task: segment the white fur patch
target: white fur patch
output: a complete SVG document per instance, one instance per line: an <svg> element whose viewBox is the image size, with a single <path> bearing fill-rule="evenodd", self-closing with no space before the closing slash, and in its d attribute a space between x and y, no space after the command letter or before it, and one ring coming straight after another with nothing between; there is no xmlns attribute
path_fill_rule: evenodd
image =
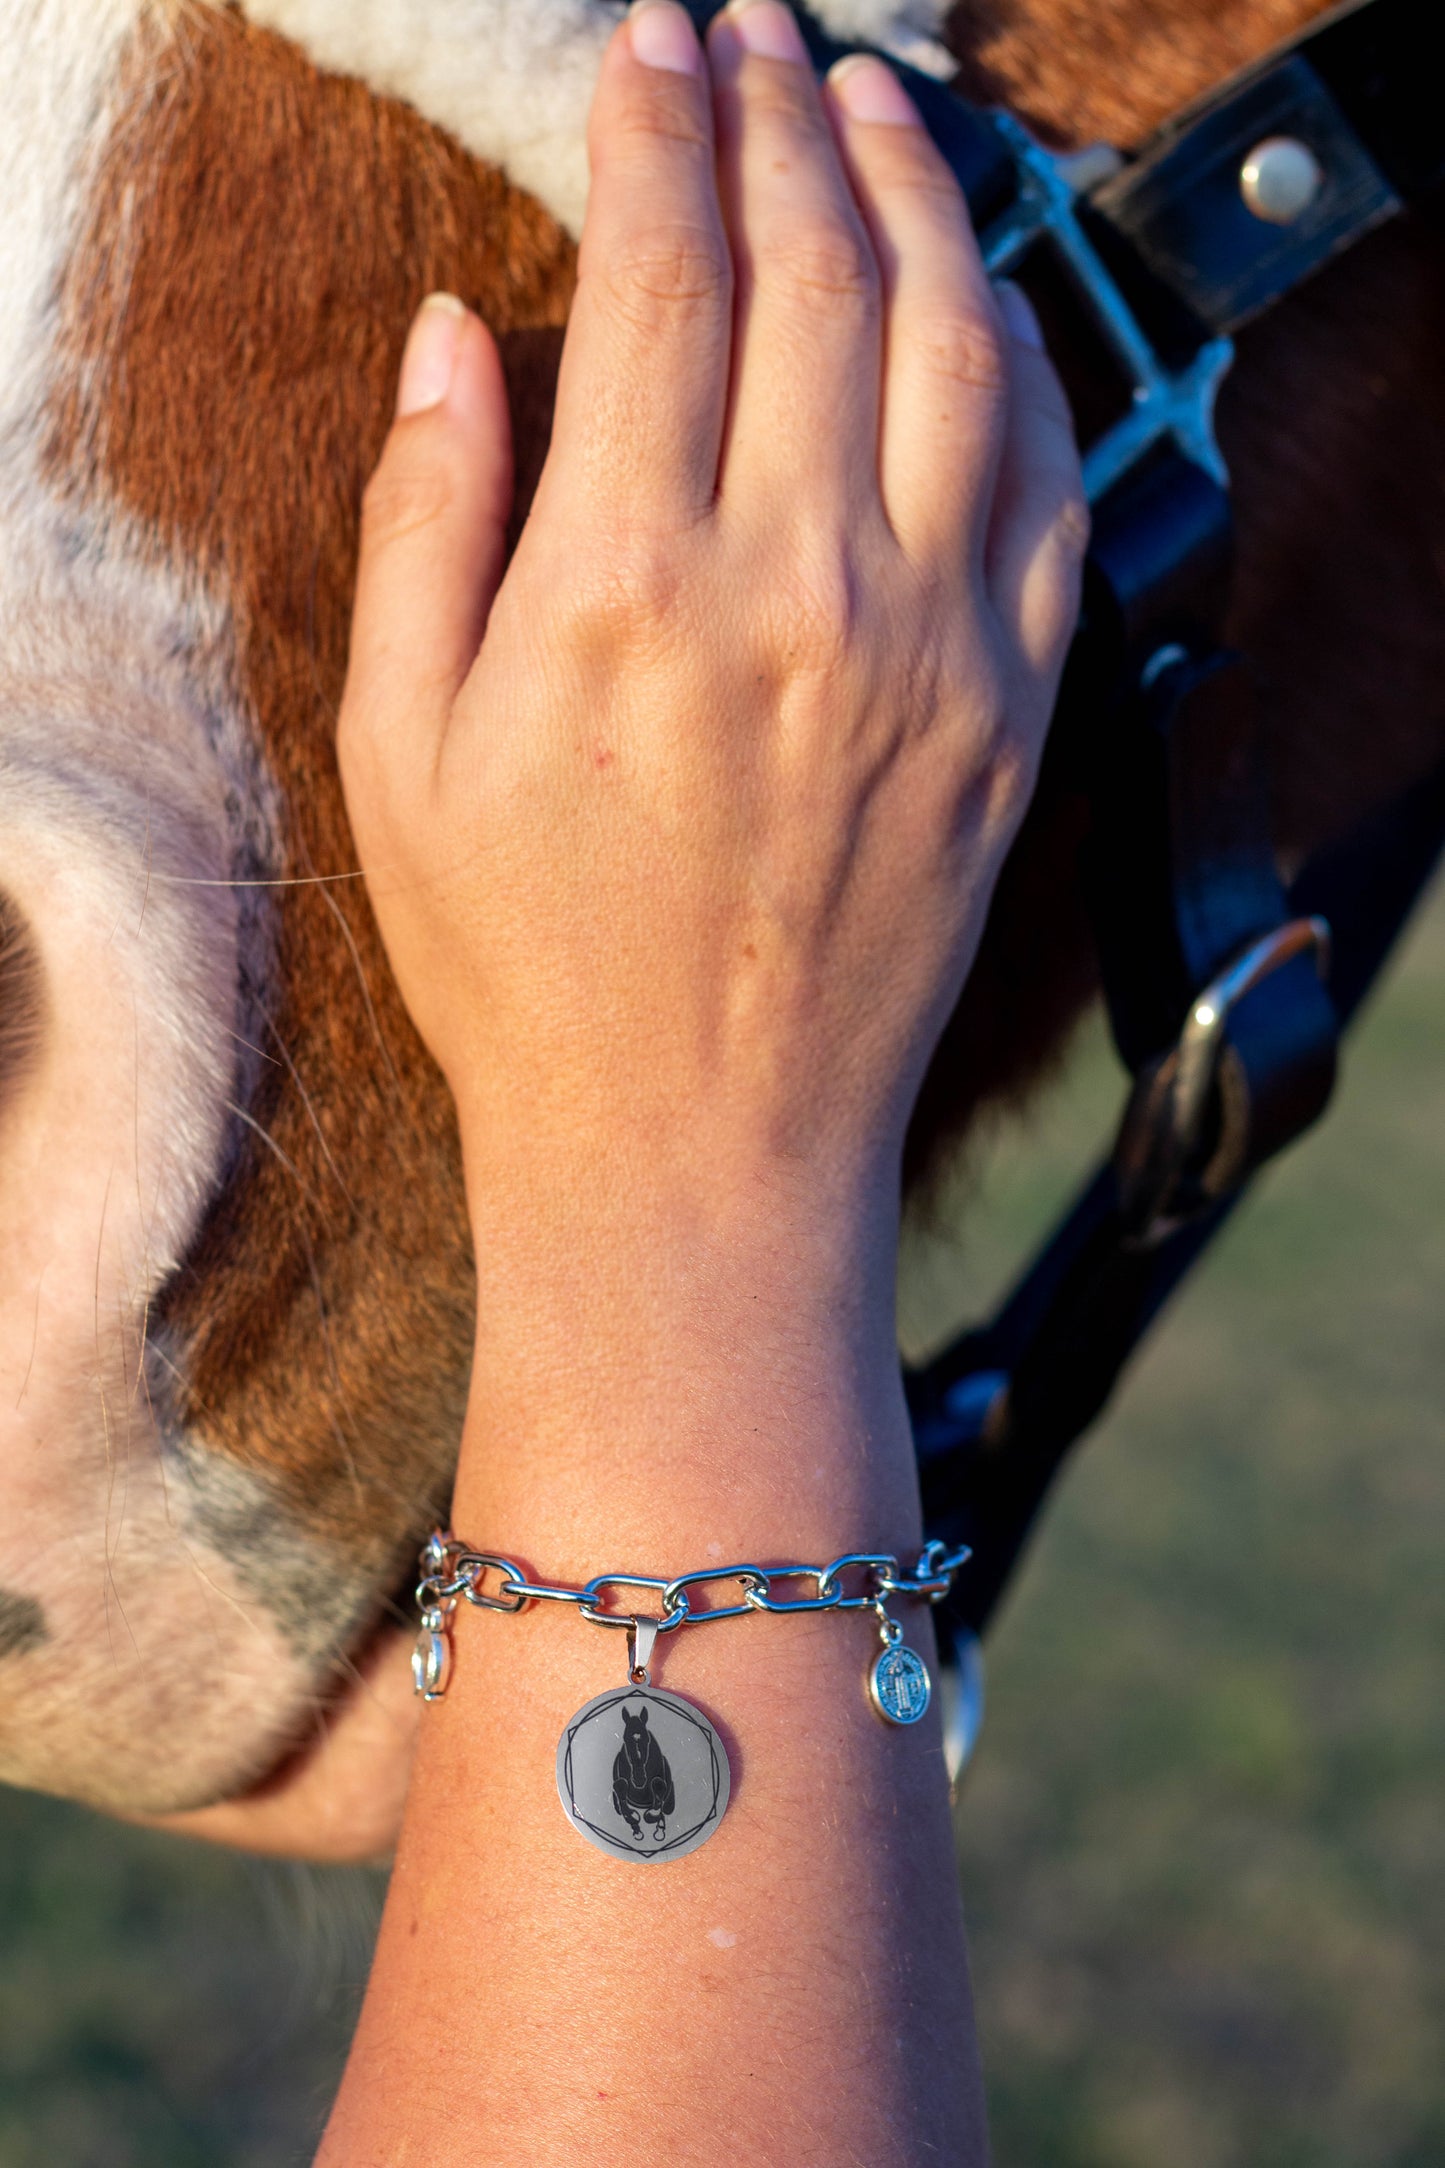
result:
<svg viewBox="0 0 1445 2168"><path fill-rule="evenodd" d="M5 59L0 91L0 417L1 434L37 402L48 355L48 316L78 204L84 149L98 121L119 52L145 12L142 0L0 0L0 49Z"/></svg>
<svg viewBox="0 0 1445 2168"><path fill-rule="evenodd" d="M957 71L957 63L943 40L943 30L949 10L949 0L812 0L812 10L828 31L840 41L869 45L941 80L948 81Z"/></svg>
<svg viewBox="0 0 1445 2168"><path fill-rule="evenodd" d="M587 193L585 126L601 55L622 11L591 0L246 0L247 17L290 38L323 67L359 77L380 92L403 99L456 136L474 154L502 167L517 184L531 191L573 232L579 231Z"/></svg>
<svg viewBox="0 0 1445 2168"><path fill-rule="evenodd" d="M188 1246L221 1172L232 1115L251 1057L237 1044L237 940L257 924L228 883L240 859L264 858L270 796L228 681L226 613L187 584L142 571L138 538L101 506L79 514L52 501L40 477L39 449L55 340L59 279L86 200L92 153L109 133L121 52L150 10L142 0L0 0L0 638L0 885L22 912L40 955L45 1013L40 1056L0 1111L0 1590L38 1606L45 1633L0 1670L0 1777L129 1805L184 1803L244 1777L293 1710L302 1682L265 1615L246 1605L226 1563L192 1543L189 1501L174 1494L165 1437L165 1351L146 1344L148 1304ZM249 1715L244 1740L235 1739L237 1707Z"/></svg>
<svg viewBox="0 0 1445 2168"><path fill-rule="evenodd" d="M221 624L138 566L131 537L102 519L78 527L46 503L11 435L0 522L0 883L30 929L43 973L44 1020L38 1061L5 1100L0 1136L0 1587L40 1602L48 1635L0 1681L0 1776L128 1805L205 1797L236 1779L294 1706L299 1678L271 1621L248 1605L224 1558L204 1554L188 1496L168 1486L167 1351L148 1345L148 1307L187 1249L218 1180L249 1057L237 1038L238 937L257 932L230 880L237 853L235 806L267 806L233 717L207 681L222 655ZM259 1721L239 1748L229 1713L242 1701Z"/></svg>
<svg viewBox="0 0 1445 2168"><path fill-rule="evenodd" d="M404 99L456 136L473 154L501 167L515 183L535 194L574 236L580 232L587 197L586 122L602 52L624 10L600 0L244 0L247 16L299 43L323 68L360 77L378 91ZM870 43L936 75L954 72L940 33L947 10L943 0L818 0L813 12L836 37Z"/></svg>

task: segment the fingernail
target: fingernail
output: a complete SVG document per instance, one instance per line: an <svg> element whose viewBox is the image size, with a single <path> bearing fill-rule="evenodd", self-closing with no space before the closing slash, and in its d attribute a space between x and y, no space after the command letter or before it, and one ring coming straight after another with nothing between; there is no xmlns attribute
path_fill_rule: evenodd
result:
<svg viewBox="0 0 1445 2168"><path fill-rule="evenodd" d="M744 49L755 56L796 63L807 63L808 53L795 17L790 9L778 0L730 0L726 12L728 20Z"/></svg>
<svg viewBox="0 0 1445 2168"><path fill-rule="evenodd" d="M695 28L685 10L673 0L635 0L628 17L632 52L637 60L646 66L678 73L698 75L702 67L702 52Z"/></svg>
<svg viewBox="0 0 1445 2168"><path fill-rule="evenodd" d="M1045 343L1039 320L1031 303L1020 287L1007 279L995 282L995 291L1006 329L1014 340L1032 349L1044 351Z"/></svg>
<svg viewBox="0 0 1445 2168"><path fill-rule="evenodd" d="M917 108L892 70L881 60L865 55L852 55L835 64L828 76L828 82L849 117L862 122L917 126L921 124Z"/></svg>
<svg viewBox="0 0 1445 2168"><path fill-rule="evenodd" d="M404 418L434 408L444 400L450 388L468 312L464 304L450 293L434 293L423 302L409 334L402 365L397 402L397 416Z"/></svg>

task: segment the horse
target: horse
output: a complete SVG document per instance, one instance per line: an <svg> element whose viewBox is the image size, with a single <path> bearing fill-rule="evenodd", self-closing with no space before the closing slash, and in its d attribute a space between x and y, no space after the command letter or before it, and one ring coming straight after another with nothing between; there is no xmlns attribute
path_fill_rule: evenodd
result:
<svg viewBox="0 0 1445 2168"><path fill-rule="evenodd" d="M665 1840L667 1816L675 1811L675 1788L671 1771L660 1744L650 1730L647 1706L634 1713L622 1707L623 1741L614 1759L612 1799L615 1813L626 1822L633 1838L642 1839L644 1822L649 1823L654 1841L660 1844Z"/></svg>
<svg viewBox="0 0 1445 2168"><path fill-rule="evenodd" d="M400 1592L422 1535L444 1511L467 1392L474 1283L451 1105L391 983L348 835L333 753L363 488L384 440L407 322L428 290L457 291L498 335L517 429L519 529L541 468L585 198L584 115L613 10L581 0L0 0L8 61L0 114L0 1093L0 1777L130 1816L183 1817L223 1835L229 1806L356 1740L356 1812L313 1831L312 1849L348 1857L385 1849L400 1805L410 1707L396 1690ZM1239 564L1226 632L1269 684L1277 853L1289 868L1439 760L1445 452L1445 265L1422 223L1398 220L1244 331L1217 417L1234 484ZM1123 148L1322 12L1316 0L824 0L820 0L822 22L944 77L1060 150L1101 141ZM1067 768L1050 762L999 887L979 959L924 1084L908 1147L908 1182L924 1188L988 1109L1019 1106L1054 1069L1099 980L1079 879L1089 810Z"/></svg>

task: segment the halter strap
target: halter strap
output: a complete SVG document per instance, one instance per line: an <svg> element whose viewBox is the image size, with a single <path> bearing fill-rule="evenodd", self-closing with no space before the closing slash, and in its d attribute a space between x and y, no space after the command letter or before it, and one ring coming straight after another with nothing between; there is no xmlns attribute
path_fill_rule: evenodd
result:
<svg viewBox="0 0 1445 2168"><path fill-rule="evenodd" d="M1117 1144L991 1323L965 1334L908 1379L929 1535L974 1550L942 1613L964 1678L977 1680L977 1647L1062 1460L1103 1408L1140 1338L1266 1162L1319 1117L1334 1082L1338 1031L1356 1012L1430 877L1445 842L1445 764L1282 887L1271 842L1263 735L1247 667L1217 642L1233 556L1228 474L1212 430L1214 395L1234 356L1230 335L1373 231L1445 184L1445 118L1433 92L1435 23L1420 0L1349 0L1173 118L1129 160L1107 148L1055 159L1007 113L982 111L906 61L890 57L965 191L989 271L1063 284L1094 374L1103 356L1121 380L1118 414L1085 447L1085 484L1095 512L1084 608L1052 730L1093 803L1086 881L1115 1042L1135 1081ZM820 69L853 52L801 12L803 34ZM1067 378L1075 340L1050 341ZM715 12L707 0L687 0L700 24Z"/></svg>

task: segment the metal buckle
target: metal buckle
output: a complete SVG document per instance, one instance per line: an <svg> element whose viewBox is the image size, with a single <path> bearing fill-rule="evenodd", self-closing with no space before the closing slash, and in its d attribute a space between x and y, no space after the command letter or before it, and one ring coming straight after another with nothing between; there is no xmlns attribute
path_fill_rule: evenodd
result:
<svg viewBox="0 0 1445 2168"><path fill-rule="evenodd" d="M991 277L1007 276L1037 242L1045 241L1056 251L1132 389L1132 408L1084 454L1083 471L1086 496L1092 504L1166 436L1223 488L1228 486L1228 472L1214 434L1214 408L1218 389L1234 358L1233 342L1226 337L1205 341L1182 371L1173 374L1158 356L1113 277L1079 222L1074 206L1081 195L1119 168L1118 154L1104 146L1060 159L1051 155L1009 114L997 111L989 117L1010 143L1020 181L1015 203L980 237L983 260Z"/></svg>
<svg viewBox="0 0 1445 2168"><path fill-rule="evenodd" d="M1125 1113L1116 1150L1123 1216L1137 1225L1132 1239L1141 1247L1154 1246L1195 1214L1181 1207L1181 1192L1192 1159L1197 1155L1232 1011L1261 983L1302 954L1313 951L1320 978L1328 977L1332 933L1323 917L1307 917L1286 922L1249 945L1195 997L1173 1052L1140 1076Z"/></svg>

